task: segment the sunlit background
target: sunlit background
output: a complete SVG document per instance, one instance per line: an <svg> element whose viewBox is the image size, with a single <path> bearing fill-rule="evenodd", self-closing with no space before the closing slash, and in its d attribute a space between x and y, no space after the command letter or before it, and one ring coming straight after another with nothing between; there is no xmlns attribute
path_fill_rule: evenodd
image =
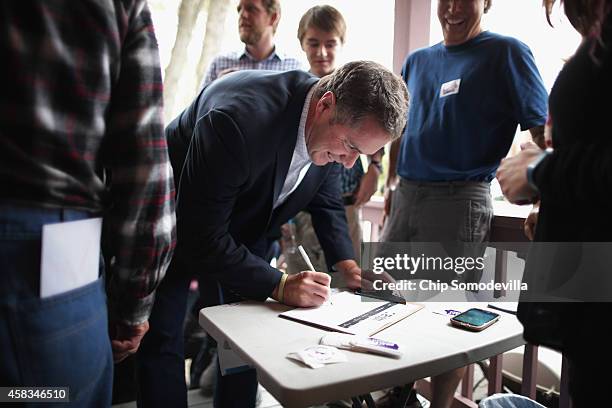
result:
<svg viewBox="0 0 612 408"><path fill-rule="evenodd" d="M276 36L276 43L279 50L302 61L303 65L307 69L307 61L297 38L298 23L304 12L314 5L327 4L334 6L343 14L347 24L347 35L345 47L338 57L340 63L360 59L369 59L380 63L392 69L393 55L394 0L330 0L326 2L311 0L281 0L282 14ZM527 44L532 50L547 90L550 90L558 73L567 59L571 56L579 44L580 36L571 26L558 6L554 9L552 20L554 27L548 26L541 0L493 0L493 6L483 18L483 26L488 30L517 38ZM170 120L189 104L197 92L201 78L196 68L202 52L208 14L201 12L191 33L186 59L181 70L180 82L176 89L172 89L174 99L166 111L166 121ZM162 71L166 70L170 61L177 31L179 0L149 0L159 43ZM203 0L207 2L220 1L228 5L224 23L219 25L222 32L216 33L217 40L213 45L213 54L244 50L244 45L239 41L237 23L238 17L236 9L239 0ZM437 0L432 0L429 44L435 44L442 40L442 33L437 17ZM529 133L518 131L510 155L517 151L521 142L529 139ZM493 194L502 196L499 192Z"/></svg>
<svg viewBox="0 0 612 408"><path fill-rule="evenodd" d="M307 63L296 36L299 19L306 10L317 4L329 4L337 8L344 16L348 27L346 44L338 59L343 62L359 59L371 59L391 68L393 55L394 0L367 1L363 0L331 0L324 2L309 0L286 0L282 3L282 15L276 38L277 46L284 52L301 60L305 67ZM491 9L484 17L483 24L489 30L518 38L529 45L534 54L546 87L550 89L564 61L573 53L580 41L580 37L573 29L557 7L553 16L554 29L547 24L540 0L495 0ZM160 51L163 70L168 65L177 30L179 0L150 0ZM189 57L181 83L184 88L197 87L199 81L194 70L201 52L206 24L206 14L201 13L193 31L188 50ZM237 32L237 0L230 0L218 47L219 52L244 49ZM442 36L436 13L437 0L432 2L430 45L439 42ZM189 98L178 103L175 114L190 101L192 94Z"/></svg>

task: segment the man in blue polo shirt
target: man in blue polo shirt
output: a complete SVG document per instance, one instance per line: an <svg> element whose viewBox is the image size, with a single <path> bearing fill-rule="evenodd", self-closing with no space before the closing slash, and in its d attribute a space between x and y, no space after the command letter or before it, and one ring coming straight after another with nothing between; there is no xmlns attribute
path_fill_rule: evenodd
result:
<svg viewBox="0 0 612 408"><path fill-rule="evenodd" d="M408 56L403 67L402 75L407 84L411 98L408 120L403 137L392 144L390 152L390 167L387 181L385 209L389 217L382 236L384 242L482 242L487 240L493 213L490 192L490 183L502 158L506 155L511 145L518 125L524 130L529 129L535 141L543 144L543 128L547 112L547 95L530 49L521 41L482 30L481 17L491 7L491 0L438 0L438 17L442 27L444 41L431 47L418 50ZM432 382L432 407L450 407L453 394L465 370L457 369L434 378Z"/></svg>

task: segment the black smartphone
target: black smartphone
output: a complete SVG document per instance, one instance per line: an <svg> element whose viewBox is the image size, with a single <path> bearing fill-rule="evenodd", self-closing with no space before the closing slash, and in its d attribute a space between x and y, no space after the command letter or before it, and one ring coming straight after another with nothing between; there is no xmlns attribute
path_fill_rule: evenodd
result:
<svg viewBox="0 0 612 408"><path fill-rule="evenodd" d="M481 309L473 308L451 318L451 324L466 329L476 331L481 331L488 327L499 320L500 315L496 313Z"/></svg>

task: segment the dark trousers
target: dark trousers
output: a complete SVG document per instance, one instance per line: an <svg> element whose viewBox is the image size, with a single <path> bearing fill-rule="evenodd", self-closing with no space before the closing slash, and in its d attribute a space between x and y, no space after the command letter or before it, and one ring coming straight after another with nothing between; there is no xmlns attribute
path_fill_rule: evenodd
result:
<svg viewBox="0 0 612 408"><path fill-rule="evenodd" d="M187 391L185 379L185 373L183 327L189 283L189 278L178 276L171 268L156 292L155 302L149 319L150 329L143 339L137 357L138 399L138 407L187 407Z"/></svg>
<svg viewBox="0 0 612 408"><path fill-rule="evenodd" d="M256 372L254 369L250 369L230 375L222 376L217 363L217 378L214 397L214 408L254 408L256 404L257 385L258 387Z"/></svg>
<svg viewBox="0 0 612 408"><path fill-rule="evenodd" d="M187 297L191 278L181 273L174 262L157 290L155 303L149 320L150 328L143 340L138 355L137 373L139 385L138 407L187 407L187 390L185 379L183 323L185 318ZM216 408L254 407L257 385L255 370L247 371L221 377L218 372L214 401ZM200 282L200 287L211 284L209 282Z"/></svg>

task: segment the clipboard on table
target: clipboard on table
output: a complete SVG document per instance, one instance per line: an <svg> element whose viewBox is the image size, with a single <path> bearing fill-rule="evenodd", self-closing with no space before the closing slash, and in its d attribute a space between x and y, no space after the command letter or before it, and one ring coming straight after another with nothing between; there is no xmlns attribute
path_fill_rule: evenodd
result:
<svg viewBox="0 0 612 408"><path fill-rule="evenodd" d="M323 328L356 335L371 336L398 322L423 308L423 305L412 303L401 303L384 300L370 299L364 300L360 295L349 292L332 293L331 301L319 307L294 309L280 314L279 317Z"/></svg>

